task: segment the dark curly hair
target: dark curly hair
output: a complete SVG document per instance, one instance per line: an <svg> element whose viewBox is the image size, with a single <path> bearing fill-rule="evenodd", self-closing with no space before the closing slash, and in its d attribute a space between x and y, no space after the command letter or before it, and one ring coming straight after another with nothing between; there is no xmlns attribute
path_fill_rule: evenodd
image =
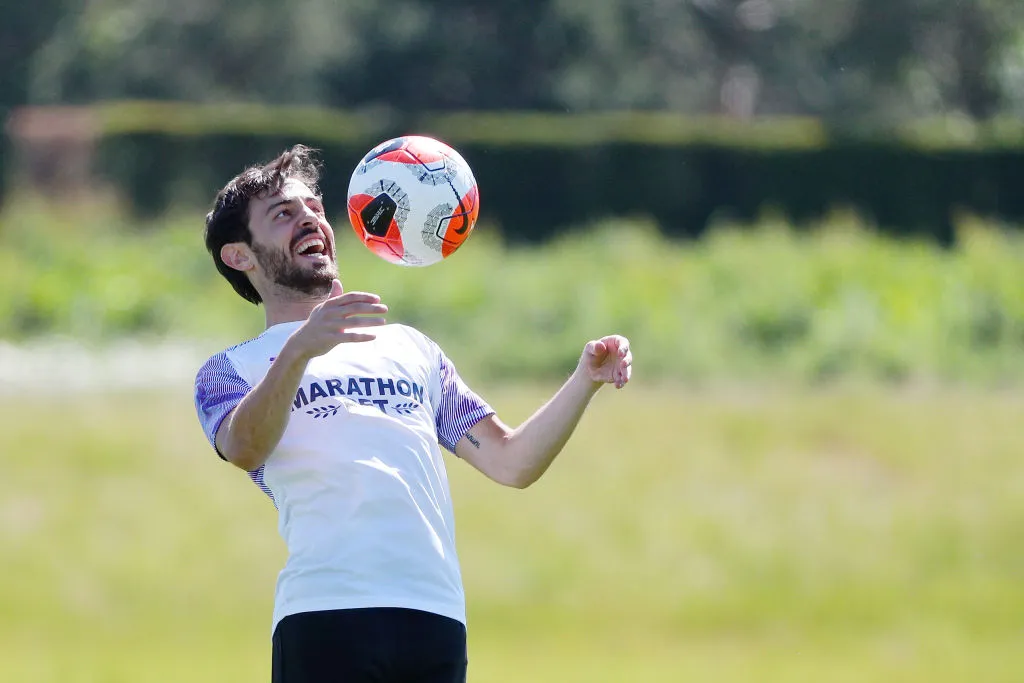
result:
<svg viewBox="0 0 1024 683"><path fill-rule="evenodd" d="M251 246L252 236L249 224L249 207L252 200L273 195L291 178L307 185L314 193L318 193L321 165L316 150L303 145L295 145L268 163L247 168L224 186L217 195L212 210L207 214L205 224L205 245L213 258L216 268L241 297L259 306L263 298L256 290L245 273L230 267L223 262L220 253L223 246L230 243L241 242Z"/></svg>

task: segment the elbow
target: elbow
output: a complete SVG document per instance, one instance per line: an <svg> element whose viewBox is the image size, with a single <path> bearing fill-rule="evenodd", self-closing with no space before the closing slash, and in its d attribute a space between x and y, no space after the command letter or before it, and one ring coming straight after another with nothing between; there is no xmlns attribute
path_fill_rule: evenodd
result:
<svg viewBox="0 0 1024 683"><path fill-rule="evenodd" d="M225 455L226 460L233 465L247 472L251 472L258 469L263 462L250 454L241 454Z"/></svg>
<svg viewBox="0 0 1024 683"><path fill-rule="evenodd" d="M534 483L538 477L534 476L528 471L510 467L504 467L491 470L483 470L486 476L494 482L504 487L515 489L525 489Z"/></svg>
<svg viewBox="0 0 1024 683"><path fill-rule="evenodd" d="M235 466L247 472L252 472L262 466L276 445L276 440L272 443L252 433L252 430L246 427L239 427L236 423L236 414L232 413L222 424L218 430L215 442L216 449L223 459Z"/></svg>
<svg viewBox="0 0 1024 683"><path fill-rule="evenodd" d="M508 458L508 462L504 468L499 479L500 483L508 487L521 490L529 487L538 481L546 472L554 458L554 455L536 458Z"/></svg>
<svg viewBox="0 0 1024 683"><path fill-rule="evenodd" d="M232 464L248 473L254 472L256 470L265 462L261 459L253 457L242 457L230 460L229 460Z"/></svg>
<svg viewBox="0 0 1024 683"><path fill-rule="evenodd" d="M247 472L252 472L258 469L266 461L266 455L260 453L253 449L234 444L225 444L226 448L221 449L221 454L227 462Z"/></svg>
<svg viewBox="0 0 1024 683"><path fill-rule="evenodd" d="M528 488L539 479L539 474L527 471L517 471L508 473L501 481L502 484L510 488L521 490Z"/></svg>

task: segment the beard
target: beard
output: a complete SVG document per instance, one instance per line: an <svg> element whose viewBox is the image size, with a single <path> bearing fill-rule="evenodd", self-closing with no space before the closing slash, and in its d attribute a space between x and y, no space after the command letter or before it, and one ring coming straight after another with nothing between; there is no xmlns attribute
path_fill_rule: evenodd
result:
<svg viewBox="0 0 1024 683"><path fill-rule="evenodd" d="M318 264L310 268L303 268L293 261L289 252L261 245L254 241L251 246L254 255L270 281L282 288L313 296L326 296L331 290L333 281L337 276L337 267L330 258L325 264Z"/></svg>

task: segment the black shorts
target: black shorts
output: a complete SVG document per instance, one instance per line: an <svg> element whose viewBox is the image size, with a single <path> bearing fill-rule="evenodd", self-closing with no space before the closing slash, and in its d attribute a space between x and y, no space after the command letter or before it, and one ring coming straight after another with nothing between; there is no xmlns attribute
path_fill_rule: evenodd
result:
<svg viewBox="0 0 1024 683"><path fill-rule="evenodd" d="M308 612L287 616L278 623L273 635L272 683L465 683L467 670L467 650L466 629L460 621L428 612L397 608L369 608Z"/></svg>

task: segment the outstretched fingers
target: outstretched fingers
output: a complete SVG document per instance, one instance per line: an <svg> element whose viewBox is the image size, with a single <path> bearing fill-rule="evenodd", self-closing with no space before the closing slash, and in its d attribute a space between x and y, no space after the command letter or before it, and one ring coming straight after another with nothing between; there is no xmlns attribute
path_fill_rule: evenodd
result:
<svg viewBox="0 0 1024 683"><path fill-rule="evenodd" d="M385 314L389 311L388 306L381 303L379 295L363 292L348 292L322 302L309 321L329 336L333 344L364 342L376 339L376 334L362 329L381 326L386 324Z"/></svg>
<svg viewBox="0 0 1024 683"><path fill-rule="evenodd" d="M376 339L376 335L372 333L360 332L350 332L346 331L341 333L338 339L339 343L356 343L372 341Z"/></svg>
<svg viewBox="0 0 1024 683"><path fill-rule="evenodd" d="M622 388L631 379L632 353L628 342L623 338L618 346L616 366L614 372L614 380L616 388Z"/></svg>
<svg viewBox="0 0 1024 683"><path fill-rule="evenodd" d="M389 309L387 305L380 303L354 303L336 310L346 317L362 315L382 315L387 313Z"/></svg>
<svg viewBox="0 0 1024 683"><path fill-rule="evenodd" d="M369 302L358 302L339 306L332 306L323 308L319 314L320 319L335 324L346 324L353 321L368 319L363 316L370 316L374 320L383 321L383 317L389 310L385 304Z"/></svg>
<svg viewBox="0 0 1024 683"><path fill-rule="evenodd" d="M321 309L327 309L341 307L345 307L354 304L366 303L377 304L381 302L380 296L372 293L365 292L353 291L330 297L320 304Z"/></svg>
<svg viewBox="0 0 1024 683"><path fill-rule="evenodd" d="M382 317L371 317L362 316L358 317L349 317L344 320L339 328L346 329L359 328L381 326L386 324L386 319Z"/></svg>

